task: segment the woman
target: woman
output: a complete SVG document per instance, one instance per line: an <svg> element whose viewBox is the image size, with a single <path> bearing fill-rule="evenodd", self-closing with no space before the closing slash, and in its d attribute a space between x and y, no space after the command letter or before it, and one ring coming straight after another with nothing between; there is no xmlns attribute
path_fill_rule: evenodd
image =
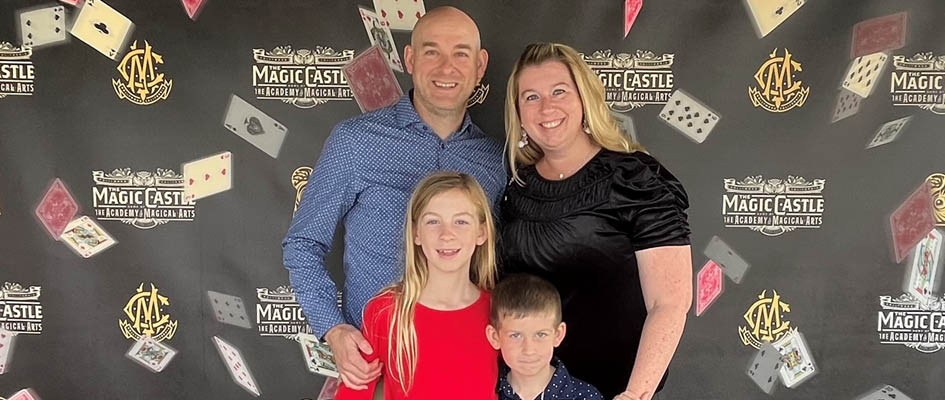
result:
<svg viewBox="0 0 945 400"><path fill-rule="evenodd" d="M678 179L621 133L605 102L603 85L574 49L562 44L542 43L529 45L514 67L507 86L506 109L506 148L513 177L501 207L503 215L502 248L504 272L531 272L552 281L562 295L564 319L570 331L557 353L575 376L597 387L608 398L649 400L662 388L668 365L677 346L691 302L691 266L686 194Z"/></svg>

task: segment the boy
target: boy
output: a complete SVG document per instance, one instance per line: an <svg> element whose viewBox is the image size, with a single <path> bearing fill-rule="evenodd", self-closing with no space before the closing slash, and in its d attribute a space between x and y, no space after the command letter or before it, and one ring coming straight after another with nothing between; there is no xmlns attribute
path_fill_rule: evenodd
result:
<svg viewBox="0 0 945 400"><path fill-rule="evenodd" d="M486 329L487 338L493 347L501 352L506 365L500 371L497 389L499 400L604 400L596 388L569 375L563 363L552 354L564 338L566 327L562 321L560 297L555 287L545 280L532 275L519 274L509 276L499 282L492 294L490 325Z"/></svg>

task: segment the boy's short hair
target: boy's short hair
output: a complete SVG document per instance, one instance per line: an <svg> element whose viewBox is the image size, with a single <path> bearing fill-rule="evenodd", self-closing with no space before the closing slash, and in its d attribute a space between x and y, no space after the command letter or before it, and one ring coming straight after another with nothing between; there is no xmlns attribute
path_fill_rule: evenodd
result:
<svg viewBox="0 0 945 400"><path fill-rule="evenodd" d="M560 296L555 287L547 281L539 277L528 274L514 274L508 276L500 281L492 292L490 320L492 326L498 328L500 320L505 317L522 318L536 314L553 313L556 325L562 321L562 310Z"/></svg>

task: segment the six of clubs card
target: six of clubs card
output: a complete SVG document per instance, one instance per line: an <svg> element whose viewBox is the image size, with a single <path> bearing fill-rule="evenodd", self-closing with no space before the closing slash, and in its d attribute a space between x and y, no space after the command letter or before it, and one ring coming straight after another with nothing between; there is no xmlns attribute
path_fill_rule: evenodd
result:
<svg viewBox="0 0 945 400"><path fill-rule="evenodd" d="M392 35L386 22L378 17L374 12L363 7L359 7L360 16L372 46L376 45L381 48L391 68L399 72L405 72Z"/></svg>
<svg viewBox="0 0 945 400"><path fill-rule="evenodd" d="M150 337L145 335L135 342L126 354L127 357L155 373L163 371L177 353L177 351L169 346L159 342Z"/></svg>
<svg viewBox="0 0 945 400"><path fill-rule="evenodd" d="M253 145L273 158L277 158L287 133L287 128L278 121L264 113L236 95L232 95L226 110L224 121L225 128Z"/></svg>
<svg viewBox="0 0 945 400"><path fill-rule="evenodd" d="M230 152L225 152L187 163L182 165L182 173L184 181L184 201L192 201L228 190L232 187L232 156Z"/></svg>
<svg viewBox="0 0 945 400"><path fill-rule="evenodd" d="M235 347L217 336L213 336L212 339L234 382L248 392L258 397L261 393L251 372L240 351Z"/></svg>
<svg viewBox="0 0 945 400"><path fill-rule="evenodd" d="M116 60L121 53L124 46L130 38L134 25L129 19L100 0L86 0L83 5L71 29L70 33L111 59Z"/></svg>
<svg viewBox="0 0 945 400"><path fill-rule="evenodd" d="M87 216L82 216L67 225L60 239L83 258L88 258L116 244L118 242L92 219Z"/></svg>

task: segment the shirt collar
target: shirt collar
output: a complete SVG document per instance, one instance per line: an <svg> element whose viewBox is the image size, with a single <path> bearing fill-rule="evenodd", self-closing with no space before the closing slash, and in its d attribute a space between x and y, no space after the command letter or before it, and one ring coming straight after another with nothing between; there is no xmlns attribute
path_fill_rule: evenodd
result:
<svg viewBox="0 0 945 400"><path fill-rule="evenodd" d="M410 131L416 133L422 133L427 132L435 135L430 126L421 119L412 102L414 89L410 89L394 106L395 116L399 126L406 131ZM473 125L470 115L466 112L458 132L455 132L447 139L460 138L469 133Z"/></svg>
<svg viewBox="0 0 945 400"><path fill-rule="evenodd" d="M558 357L554 356L550 363L555 369L551 379L543 392L544 398L548 400L558 398L567 391L565 391L570 385L571 379L570 375L564 365ZM520 399L508 381L508 374L510 370L507 366L503 365L499 378L497 390L501 398L516 399Z"/></svg>

